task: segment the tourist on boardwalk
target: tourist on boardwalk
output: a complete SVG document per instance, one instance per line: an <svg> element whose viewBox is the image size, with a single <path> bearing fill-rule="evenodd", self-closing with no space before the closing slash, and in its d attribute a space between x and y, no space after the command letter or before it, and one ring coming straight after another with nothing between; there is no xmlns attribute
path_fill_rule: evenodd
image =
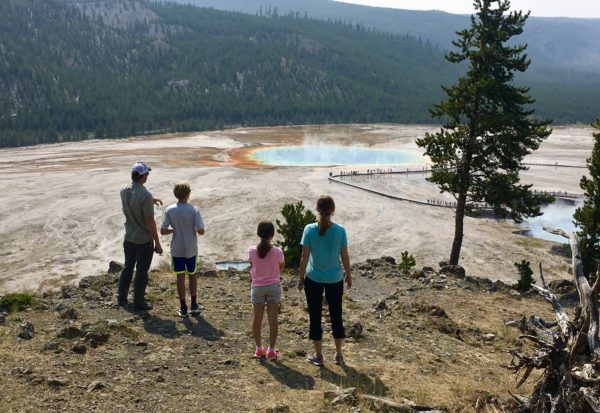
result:
<svg viewBox="0 0 600 413"><path fill-rule="evenodd" d="M162 254L162 250L154 217L154 204L162 206L162 200L153 197L149 191L144 187L151 169L143 162L138 162L132 165L131 176L131 183L122 188L120 192L123 212L125 216L125 233L123 246L125 259L124 266L119 279L118 296L118 305L125 306L128 302L128 294L133 275L134 267L136 273L134 283L133 300L134 308L138 310L148 310L152 308L145 300L145 292L148 280L148 273L154 252Z"/></svg>
<svg viewBox="0 0 600 413"><path fill-rule="evenodd" d="M248 253L248 260L250 264L251 286L251 301L253 305L253 320L252 327L256 348L254 356L260 359L266 358L274 361L277 357L276 344L278 333L278 315L281 298L281 282L280 273L285 263L283 251L271 244L275 231L273 223L266 221L262 221L258 224L257 235L260 239L258 245L250 247ZM266 351L262 344L261 326L264 314L266 304L269 326L269 345Z"/></svg>
<svg viewBox="0 0 600 413"><path fill-rule="evenodd" d="M317 203L317 211L319 215L318 223L309 224L305 227L301 242L303 248L301 258L298 286L299 290L304 286L310 318L309 338L313 341L315 352L307 357L308 361L319 366L323 366L321 312L323 302L322 298L324 290L328 305L336 351L335 358L335 364L343 364L342 346L345 335L342 317L342 306L344 275L348 289L352 286L351 270L348 252L346 231L344 227L332 222L335 206L334 200L329 196L321 196Z"/></svg>
<svg viewBox="0 0 600 413"><path fill-rule="evenodd" d="M180 305L178 313L182 317L187 317L188 311L185 294L185 279L187 273L189 280L189 288L191 297L190 314L200 314L200 309L197 303L197 281L196 274L198 262L198 254L197 235L203 235L205 231L203 220L197 207L188 203L191 190L190 185L185 182L179 182L174 185L173 194L179 201L168 206L165 211L161 228L161 235L173 234L170 247L171 255L171 271L177 275L177 288Z"/></svg>

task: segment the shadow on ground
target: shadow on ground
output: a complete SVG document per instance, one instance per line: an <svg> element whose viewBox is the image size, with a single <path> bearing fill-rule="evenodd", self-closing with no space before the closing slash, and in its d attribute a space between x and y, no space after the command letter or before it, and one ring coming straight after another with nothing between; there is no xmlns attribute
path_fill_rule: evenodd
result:
<svg viewBox="0 0 600 413"><path fill-rule="evenodd" d="M129 311L133 313L140 315L143 322L144 329L150 334L159 335L164 338L169 339L174 339L185 335L189 335L209 341L217 341L224 336L224 332L216 328L209 322L200 315L195 315L191 318L183 318L182 323L186 330L178 329L178 324L172 319L167 319L147 312Z"/></svg>
<svg viewBox="0 0 600 413"><path fill-rule="evenodd" d="M265 367L274 378L282 384L292 389L297 389L310 390L314 388L315 382L314 378L289 367L280 362L267 362L263 363Z"/></svg>
<svg viewBox="0 0 600 413"><path fill-rule="evenodd" d="M342 368L344 372L344 375L338 373L325 366L321 367L320 372L320 377L325 380L341 388L356 387L359 392L380 396L384 396L388 394L389 390L376 374L369 374L360 372L353 368L345 364Z"/></svg>

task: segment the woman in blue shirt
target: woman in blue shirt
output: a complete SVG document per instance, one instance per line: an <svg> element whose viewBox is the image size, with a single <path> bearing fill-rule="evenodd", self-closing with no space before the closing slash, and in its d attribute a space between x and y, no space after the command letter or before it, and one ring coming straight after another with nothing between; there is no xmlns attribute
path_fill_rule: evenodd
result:
<svg viewBox="0 0 600 413"><path fill-rule="evenodd" d="M352 286L351 270L347 246L346 230L343 226L333 223L331 219L335 209L334 200L329 196L321 196L317 202L318 222L306 226L304 230L301 243L303 247L300 265L300 270L298 286L300 290L304 285L309 312L310 324L309 338L313 341L315 352L307 357L308 361L319 366L323 366L321 312L323 291L327 300L336 350L335 361L338 365L343 364L342 346L345 335L342 317L342 299L345 279L348 289Z"/></svg>

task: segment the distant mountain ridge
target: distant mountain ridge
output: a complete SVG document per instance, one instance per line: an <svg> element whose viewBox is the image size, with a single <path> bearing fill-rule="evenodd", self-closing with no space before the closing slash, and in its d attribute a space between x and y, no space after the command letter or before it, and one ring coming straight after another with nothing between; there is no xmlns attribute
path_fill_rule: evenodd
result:
<svg viewBox="0 0 600 413"><path fill-rule="evenodd" d="M456 39L455 32L469 26L470 18L466 15L459 15L438 11L420 11L364 6L328 0L175 0L181 3L189 3L205 7L212 7L216 9L238 11L251 14L273 12L277 9L278 15L293 12L305 13L311 18L349 21L385 32L397 34L407 34L424 39L446 50L452 48L452 40ZM600 74L600 19L551 18L529 17L524 33L519 40L530 45L528 51L534 62L532 68L535 73L538 66L542 69L547 67L573 69Z"/></svg>

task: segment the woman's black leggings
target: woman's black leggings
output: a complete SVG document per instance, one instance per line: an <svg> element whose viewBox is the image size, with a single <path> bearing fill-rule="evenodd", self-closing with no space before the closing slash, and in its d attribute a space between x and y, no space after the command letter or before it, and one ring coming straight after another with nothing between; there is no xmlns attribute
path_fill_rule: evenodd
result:
<svg viewBox="0 0 600 413"><path fill-rule="evenodd" d="M305 281L305 292L309 313L310 324L309 337L312 340L322 341L323 332L321 322L323 289L325 294L328 304L330 317L332 325L332 334L335 339L345 338L345 334L342 317L343 280L335 283L320 283L312 280L306 276Z"/></svg>

